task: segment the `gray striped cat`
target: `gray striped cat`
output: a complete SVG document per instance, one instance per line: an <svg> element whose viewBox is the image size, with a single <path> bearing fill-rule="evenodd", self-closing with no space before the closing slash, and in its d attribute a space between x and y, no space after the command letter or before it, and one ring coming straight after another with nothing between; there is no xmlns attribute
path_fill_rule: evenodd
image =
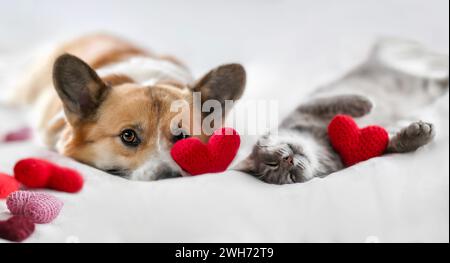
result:
<svg viewBox="0 0 450 263"><path fill-rule="evenodd" d="M434 54L416 43L397 40L384 40L377 44L366 61L342 78L318 89L311 97L309 101L301 105L281 123L277 135L268 134L259 139L249 156L237 165L235 169L248 173L268 183L277 184L287 184L307 181L315 177L323 177L344 168L339 156L332 148L328 139L327 127L332 118L338 114L346 114L356 118L359 125L375 124L385 126L391 134L387 153L406 153L414 151L432 141L436 132L433 124L421 121L411 121L409 125L399 127L397 123L407 120L412 112L430 104L448 91L449 60L447 55Z"/></svg>

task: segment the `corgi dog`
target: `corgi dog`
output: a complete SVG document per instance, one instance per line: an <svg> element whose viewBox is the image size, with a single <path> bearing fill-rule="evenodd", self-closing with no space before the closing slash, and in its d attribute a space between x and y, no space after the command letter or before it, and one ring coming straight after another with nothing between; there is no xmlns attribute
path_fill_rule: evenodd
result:
<svg viewBox="0 0 450 263"><path fill-rule="evenodd" d="M59 153L112 174L133 180L155 180L180 176L183 172L170 156L171 147L178 141L192 135L191 128L185 129L173 120L178 113L171 110L173 102L181 101L192 107L193 94L198 91L201 95L201 101L216 100L223 106L227 100L238 100L245 90L246 74L244 68L239 64L230 64L217 67L196 81L186 67L174 57L155 55L115 36L97 34L85 36L64 44L58 48L32 71L17 90L13 99L16 104L32 105L33 113L38 115L33 119L38 136L45 145ZM205 118L204 114L195 117L192 110L182 113L191 123L197 118ZM210 135L203 133L193 135L206 142Z"/></svg>

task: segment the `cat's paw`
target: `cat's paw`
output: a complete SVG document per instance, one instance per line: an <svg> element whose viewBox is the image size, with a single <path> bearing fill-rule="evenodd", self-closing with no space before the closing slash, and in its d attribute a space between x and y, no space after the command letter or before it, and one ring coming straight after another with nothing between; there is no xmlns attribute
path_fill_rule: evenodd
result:
<svg viewBox="0 0 450 263"><path fill-rule="evenodd" d="M427 123L422 121L418 121L411 124L407 127L405 128L403 132L405 133L408 138L416 140L423 140L428 141L434 137L435 133L434 125L430 123Z"/></svg>
<svg viewBox="0 0 450 263"><path fill-rule="evenodd" d="M419 121L411 124L407 127L402 129L396 136L393 140L394 145L392 145L395 149L396 152L409 152L417 150L418 148L427 144L432 141L436 134L435 128L433 124L424 122L423 121Z"/></svg>
<svg viewBox="0 0 450 263"><path fill-rule="evenodd" d="M355 95L351 97L350 107L348 109L348 113L353 117L362 117L370 113L372 110L374 106L371 100L367 97L358 95Z"/></svg>

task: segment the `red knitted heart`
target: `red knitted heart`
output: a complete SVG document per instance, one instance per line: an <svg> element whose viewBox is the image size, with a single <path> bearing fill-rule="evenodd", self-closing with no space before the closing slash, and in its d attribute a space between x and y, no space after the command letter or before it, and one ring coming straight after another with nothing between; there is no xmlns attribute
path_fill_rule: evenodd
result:
<svg viewBox="0 0 450 263"><path fill-rule="evenodd" d="M171 151L172 157L181 168L192 175L198 175L208 173L216 173L225 171L234 159L240 146L240 136L234 129L228 128L224 128L216 131L209 140L208 144L204 144L197 138L190 138L177 142L173 147Z"/></svg>
<svg viewBox="0 0 450 263"><path fill-rule="evenodd" d="M28 188L44 188L71 193L77 193L82 189L84 182L83 177L75 170L57 165L45 160L34 158L29 158L18 161L14 167L14 175L17 181L18 181Z"/></svg>
<svg viewBox="0 0 450 263"><path fill-rule="evenodd" d="M381 156L386 150L389 140L388 134L384 128L377 126L369 126L361 130L350 116L342 115L337 115L331 122L328 127L328 133L331 143L336 151L339 153L343 162L346 166L350 166L362 161L364 161L374 157Z"/></svg>
<svg viewBox="0 0 450 263"><path fill-rule="evenodd" d="M0 174L0 199L6 198L9 194L18 190L19 190L20 186L20 184L14 177L1 173Z"/></svg>
<svg viewBox="0 0 450 263"><path fill-rule="evenodd" d="M29 218L22 216L14 216L9 219L5 221L0 221L0 239L4 239L15 242L20 242L26 239L33 233L35 229L35 225Z"/></svg>

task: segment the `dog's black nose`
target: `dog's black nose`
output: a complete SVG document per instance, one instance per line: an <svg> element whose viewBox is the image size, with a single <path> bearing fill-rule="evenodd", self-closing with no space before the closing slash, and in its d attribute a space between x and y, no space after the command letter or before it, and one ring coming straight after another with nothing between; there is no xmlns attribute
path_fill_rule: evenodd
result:
<svg viewBox="0 0 450 263"><path fill-rule="evenodd" d="M172 167L167 164L163 164L159 166L156 173L156 180L173 178L180 177L181 177L181 173Z"/></svg>

